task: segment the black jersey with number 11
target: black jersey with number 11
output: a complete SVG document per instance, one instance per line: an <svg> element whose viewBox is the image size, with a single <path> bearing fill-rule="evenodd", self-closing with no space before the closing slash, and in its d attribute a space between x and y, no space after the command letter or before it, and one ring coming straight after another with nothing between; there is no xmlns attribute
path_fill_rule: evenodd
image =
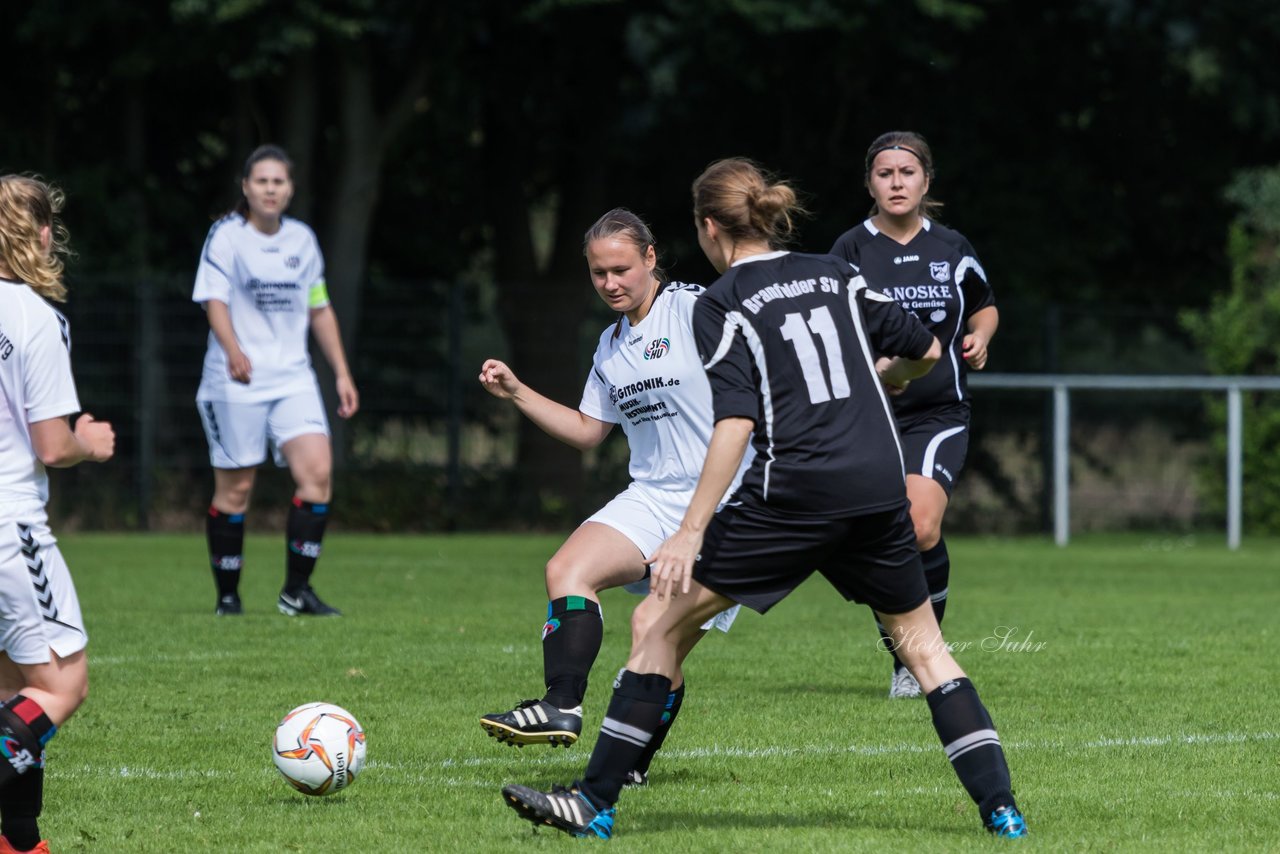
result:
<svg viewBox="0 0 1280 854"><path fill-rule="evenodd" d="M896 302L867 289L845 260L831 255L774 252L748 258L728 269L699 299L694 312L694 336L712 388L715 420L742 416L754 420L755 460L742 481L741 491L752 491L770 506L795 514L834 518L891 509L905 500L901 451L889 403L875 372L873 353L919 359L929 350L934 337Z"/></svg>

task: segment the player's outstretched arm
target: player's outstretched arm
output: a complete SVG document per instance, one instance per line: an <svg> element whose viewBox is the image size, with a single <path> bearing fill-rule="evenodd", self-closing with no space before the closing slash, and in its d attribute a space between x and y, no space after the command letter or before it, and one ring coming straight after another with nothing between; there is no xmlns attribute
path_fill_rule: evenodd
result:
<svg viewBox="0 0 1280 854"><path fill-rule="evenodd" d="M600 444L614 426L610 423L598 420L547 398L521 382L507 365L500 360L490 359L483 363L479 376L480 383L491 394L500 399L511 400L521 412L550 436L580 450L592 448Z"/></svg>
<svg viewBox="0 0 1280 854"><path fill-rule="evenodd" d="M85 413L80 416L73 431L64 416L30 423L32 442L37 455L45 466L56 468L71 467L83 461L105 462L114 455L115 435L109 422L96 421L91 414Z"/></svg>

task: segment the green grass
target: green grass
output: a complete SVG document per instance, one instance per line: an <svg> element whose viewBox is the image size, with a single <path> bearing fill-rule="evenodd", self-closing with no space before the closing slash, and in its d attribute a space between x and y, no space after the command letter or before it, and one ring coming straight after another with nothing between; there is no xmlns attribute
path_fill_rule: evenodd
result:
<svg viewBox="0 0 1280 854"><path fill-rule="evenodd" d="M288 619L274 612L284 547L280 537L249 538L242 618L217 618L202 539L192 536L73 535L63 540L90 630L91 697L51 744L43 831L57 851L563 851L579 844L549 829L533 834L498 798L504 782L545 786L575 778L588 756L616 668L625 660L628 609L638 600L618 590L605 594L606 638L587 701L587 737L570 751L503 747L484 736L476 717L541 693L542 566L559 538L502 536L407 537L331 535L316 587L348 614L341 620ZM1275 709L1279 542L1254 541L1233 555L1211 537L1198 542L1129 537L1083 540L1064 550L1034 540L956 540L947 631L1000 728L1035 851L1265 850L1280 840L1280 730ZM689 660L687 704L646 789L624 793L612 851L962 851L994 849L945 759L922 701L886 701L888 666L866 609L847 605L817 578L764 618L744 612L729 635L713 634ZM370 762L352 789L321 800L295 794L272 768L268 745L276 721L291 707L314 699L335 702L357 714L368 732ZM991 650L1001 625L1028 648Z"/></svg>

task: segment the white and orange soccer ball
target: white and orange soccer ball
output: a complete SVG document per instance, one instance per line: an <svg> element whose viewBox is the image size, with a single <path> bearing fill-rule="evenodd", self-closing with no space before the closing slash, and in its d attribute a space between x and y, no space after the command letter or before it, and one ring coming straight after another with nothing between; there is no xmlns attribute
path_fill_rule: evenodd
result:
<svg viewBox="0 0 1280 854"><path fill-rule="evenodd" d="M272 758L279 771L293 787L304 794L318 796L331 794L349 786L359 774L365 761L366 747L365 733L353 715L341 707L328 703L314 702L299 706L287 713L276 729L273 741Z"/></svg>

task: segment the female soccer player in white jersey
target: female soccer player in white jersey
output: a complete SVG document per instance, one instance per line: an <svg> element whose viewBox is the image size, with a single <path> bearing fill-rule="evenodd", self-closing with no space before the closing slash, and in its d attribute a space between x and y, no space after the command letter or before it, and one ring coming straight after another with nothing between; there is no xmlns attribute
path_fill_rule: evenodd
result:
<svg viewBox="0 0 1280 854"><path fill-rule="evenodd" d="M283 149L268 145L257 148L245 162L241 185L243 196L234 210L211 227L196 272L193 300L204 305L211 329L197 401L209 446L216 484L207 522L208 551L218 592L217 615L241 614L238 586L243 562L244 521L258 466L265 461L269 443L277 465L288 465L296 486L286 525L286 577L276 605L286 615L334 616L340 612L320 600L309 583L319 554L330 507L332 459L327 418L306 345L309 328L336 375L339 417L348 418L356 413L360 400L346 361L337 320L327 294L322 256L311 228L284 214L293 193L290 162Z"/></svg>
<svg viewBox="0 0 1280 854"><path fill-rule="evenodd" d="M1021 836L1026 828L1014 802L1000 740L976 691L947 650L932 610L907 507L902 460L891 410L881 383L900 385L925 372L942 354L938 340L893 301L869 291L842 258L778 251L798 205L792 188L768 179L751 161L732 159L713 163L692 185L699 245L722 276L698 299L693 330L713 391L715 425L697 488L677 530L650 558L653 594L640 606L647 628L615 684L614 694L584 776L570 787L543 792L512 784L503 789L504 799L524 818L580 836L612 836L616 806L626 774L655 731L679 656L705 618L736 602L766 612L817 569L846 598L872 605L894 638L913 638L900 652L926 691L934 725L957 774L974 800L988 829L1005 836ZM716 507L751 443L757 453L732 500L717 514Z"/></svg>
<svg viewBox="0 0 1280 854"><path fill-rule="evenodd" d="M553 437L582 450L597 446L618 423L628 438L632 484L579 527L548 562L545 574L549 603L542 635L546 692L542 700L526 700L510 712L483 716L480 724L492 735L510 744L572 744L580 734L588 675L602 644L602 619L598 596L601 590L642 582L647 573L644 559L676 528L692 494L712 430L711 393L692 338L692 314L701 286L667 282L658 264L655 242L647 225L631 211L616 208L603 215L584 235L584 252L597 294L620 318L601 333L580 404L576 410L550 400L521 383L505 363L488 359L481 368L480 381L492 395L513 401L520 411ZM678 667L664 701L664 726L630 770L636 782L643 782L651 759L679 710L685 690ZM727 631L738 609L730 606L704 625ZM684 653L702 635L689 637Z"/></svg>
<svg viewBox="0 0 1280 854"><path fill-rule="evenodd" d="M870 216L838 239L831 250L857 267L870 287L892 298L913 314L944 344L944 357L929 374L892 398L903 447L911 512L935 614L941 624L948 598L950 562L941 526L951 491L964 463L969 440L970 402L965 380L968 369L982 370L988 358L988 345L998 326L998 312L983 268L969 242L960 233L940 225L932 218L940 204L927 195L934 172L931 150L921 134L900 131L886 133L875 139L867 151L865 184L874 201ZM917 697L922 692L880 625L882 641L895 659L889 694L891 698Z"/></svg>
<svg viewBox="0 0 1280 854"><path fill-rule="evenodd" d="M115 438L111 425L82 413L72 430L66 417L80 409L71 369L69 328L65 319L46 300L63 301L67 292L61 280L67 235L57 218L63 203L62 193L30 177L0 176L0 835L0 854L18 851L50 851L40 837L37 822L43 803L44 746L87 696L86 632L72 578L47 524L48 481L45 466L68 467L83 461L105 462L113 455Z"/></svg>

